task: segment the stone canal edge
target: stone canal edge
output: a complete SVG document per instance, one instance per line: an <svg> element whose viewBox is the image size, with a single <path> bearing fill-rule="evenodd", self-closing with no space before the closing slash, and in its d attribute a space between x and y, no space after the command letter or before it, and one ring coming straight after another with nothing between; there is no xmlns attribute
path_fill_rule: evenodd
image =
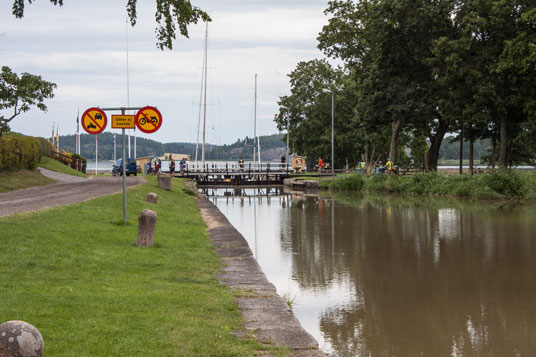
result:
<svg viewBox="0 0 536 357"><path fill-rule="evenodd" d="M319 350L317 341L307 332L302 327L285 301L277 294L276 289L267 279L256 260L246 240L231 224L215 205L205 198L199 198L197 202L202 216L208 228L208 234L215 249L224 264L219 276L221 283L240 293L237 299L237 304L242 315L244 327L262 344L287 347L291 349L291 356L327 356Z"/></svg>

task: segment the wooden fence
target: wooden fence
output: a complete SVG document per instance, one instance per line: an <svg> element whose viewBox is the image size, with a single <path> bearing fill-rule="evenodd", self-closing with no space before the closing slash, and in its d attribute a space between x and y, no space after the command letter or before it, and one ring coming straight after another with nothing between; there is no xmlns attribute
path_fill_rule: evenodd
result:
<svg viewBox="0 0 536 357"><path fill-rule="evenodd" d="M65 164L79 171L82 171L82 167L81 160L79 159L73 159L70 157L66 155L56 151L52 151L51 156L52 158Z"/></svg>

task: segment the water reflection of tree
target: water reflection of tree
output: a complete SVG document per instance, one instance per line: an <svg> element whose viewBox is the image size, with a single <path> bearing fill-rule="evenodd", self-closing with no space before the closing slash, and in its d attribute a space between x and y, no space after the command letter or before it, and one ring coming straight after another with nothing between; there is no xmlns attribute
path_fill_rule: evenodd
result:
<svg viewBox="0 0 536 357"><path fill-rule="evenodd" d="M291 206L292 233L281 237L293 253L293 277L306 289L326 286L349 275L357 299L350 304L325 311L320 322L321 329L341 356L366 355L446 355L454 353L468 355L534 355L536 351L536 286L535 280L536 264L529 258L533 255L535 223L520 225L515 213L495 211L483 215L478 211L465 212L451 209L386 207L364 202L357 208L335 206L335 220L330 216L331 201L307 199ZM335 240L330 239L332 224L335 231Z"/></svg>

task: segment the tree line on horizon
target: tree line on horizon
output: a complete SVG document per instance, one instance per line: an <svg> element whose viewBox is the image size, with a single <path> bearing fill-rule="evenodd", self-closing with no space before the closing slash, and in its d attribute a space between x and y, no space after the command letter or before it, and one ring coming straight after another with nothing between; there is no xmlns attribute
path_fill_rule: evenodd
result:
<svg viewBox="0 0 536 357"><path fill-rule="evenodd" d="M446 141L457 140L461 158L466 143L471 164L475 156L475 145L480 139L489 142L485 161L492 166L509 167L519 164L535 165L536 149L536 19L536 3L526 0L439 0L435 1L375 0L364 1L334 0L329 2L325 13L329 18L318 37L318 48L328 57L343 64L334 67L325 58L300 62L289 75L291 94L279 98L279 111L274 118L279 130L290 130L291 147L304 155L331 160L332 91L334 100L335 167L343 167L346 161L365 161L370 164L389 157L401 166L409 165L435 171Z"/></svg>
<svg viewBox="0 0 536 357"><path fill-rule="evenodd" d="M195 155L196 143L176 142L162 143L155 140L143 138L137 138L137 157L151 157L162 156L166 153L177 153L189 155L193 161ZM253 157L253 138L247 137L243 139L237 139L234 143L221 145L206 144L206 160L237 160L243 156L247 161ZM278 161L281 155L286 152L286 134L274 134L266 136L260 136L261 150L261 157L263 161ZM112 160L114 148L113 140L113 133L105 132L98 135L98 150L99 160ZM460 148L454 137L441 146L439 160L454 160L459 158ZM91 160L95 158L95 135L81 134L81 156ZM490 139L486 140L477 140L474 144L475 160L485 159L490 145ZM60 149L75 153L75 135L60 135ZM117 135L116 153L117 158L121 157L121 137ZM468 159L467 143L465 143L464 160ZM131 150L133 150L133 138L131 138ZM315 158L311 156L310 161L311 165ZM349 162L350 167L356 162Z"/></svg>
<svg viewBox="0 0 536 357"><path fill-rule="evenodd" d="M163 143L150 139L138 137L136 141L136 157L153 157L162 156L166 153L175 153L189 155L191 160L195 158L196 143L177 142ZM206 160L238 160L242 156L246 159L253 158L253 138L247 137L243 139L237 139L235 143L222 145L206 144ZM261 150L261 159L268 161L273 161L279 159L281 153L285 151L286 145L283 141L283 134L272 134L274 135L260 136ZM104 132L98 135L98 160L112 160L114 156L114 134L110 132ZM87 159L95 159L96 140L94 135L84 134L80 134L81 146L81 155ZM60 149L72 153L76 152L75 147L75 135L59 135ZM122 144L121 135L116 135L116 158L122 157ZM134 144L134 138L131 136L131 156L133 156ZM199 160L201 156L201 144L199 144L198 151ZM128 145L127 143L126 151L128 156ZM279 149L274 151L270 149Z"/></svg>

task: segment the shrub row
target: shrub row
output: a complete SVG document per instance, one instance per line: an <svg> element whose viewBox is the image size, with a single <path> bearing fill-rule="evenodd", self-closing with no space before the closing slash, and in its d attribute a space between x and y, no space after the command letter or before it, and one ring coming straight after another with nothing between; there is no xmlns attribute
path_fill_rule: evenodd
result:
<svg viewBox="0 0 536 357"><path fill-rule="evenodd" d="M35 138L38 142L40 149L40 158L44 156L47 157L51 157L53 148L51 143L46 139L41 137L35 137Z"/></svg>
<svg viewBox="0 0 536 357"><path fill-rule="evenodd" d="M484 174L472 176L467 175L449 176L436 173L425 173L406 176L396 176L376 175L368 177L358 174L346 175L332 181L328 184L330 189L339 189L363 191L382 193L393 193L460 196L478 198L523 198L529 200L536 200L536 175L532 173L521 173L511 170L492 170Z"/></svg>
<svg viewBox="0 0 536 357"><path fill-rule="evenodd" d="M0 170L9 169L35 169L40 161L40 144L34 137L27 137L13 133L4 134L0 139Z"/></svg>

